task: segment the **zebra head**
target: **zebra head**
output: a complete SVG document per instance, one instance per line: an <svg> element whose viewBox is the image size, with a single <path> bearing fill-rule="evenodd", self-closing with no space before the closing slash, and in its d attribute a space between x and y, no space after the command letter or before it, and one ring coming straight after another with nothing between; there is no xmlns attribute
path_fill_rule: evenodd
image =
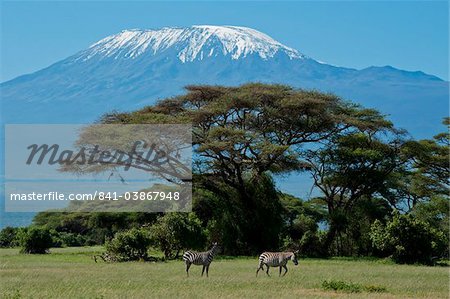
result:
<svg viewBox="0 0 450 299"><path fill-rule="evenodd" d="M216 255L219 252L220 248L220 247L217 242L214 242L212 245L212 249L211 247L210 251L212 255Z"/></svg>
<svg viewBox="0 0 450 299"><path fill-rule="evenodd" d="M298 265L298 262L297 257L298 251L294 251L296 252L292 252L292 254L291 258L292 262L296 265Z"/></svg>

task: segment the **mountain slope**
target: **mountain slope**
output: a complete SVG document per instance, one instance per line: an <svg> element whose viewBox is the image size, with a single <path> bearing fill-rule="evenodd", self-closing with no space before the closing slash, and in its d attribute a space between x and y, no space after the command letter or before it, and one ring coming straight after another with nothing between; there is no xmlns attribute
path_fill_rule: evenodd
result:
<svg viewBox="0 0 450 299"><path fill-rule="evenodd" d="M250 28L229 26L195 26L187 28L165 28L158 30L126 30L103 39L86 49L33 74L22 76L0 85L5 122L78 123L93 121L103 113L113 110L133 110L152 103L159 99L181 93L184 85L191 84L212 84L235 85L251 81L288 84L302 88L312 88L334 93L367 106L374 107L391 116L396 124L407 129L418 137L428 136L440 130L440 119L446 115L448 110L448 83L436 77L419 72L409 72L389 67L371 67L361 70L331 66L314 60L260 32Z"/></svg>

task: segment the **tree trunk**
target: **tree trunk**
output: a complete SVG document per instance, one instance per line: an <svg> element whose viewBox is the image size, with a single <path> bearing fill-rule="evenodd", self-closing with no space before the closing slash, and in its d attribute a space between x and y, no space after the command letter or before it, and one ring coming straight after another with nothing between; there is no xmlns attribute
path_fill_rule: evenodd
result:
<svg viewBox="0 0 450 299"><path fill-rule="evenodd" d="M330 256L328 255L332 255L330 251L331 251L331 247L336 238L337 232L337 227L331 220L330 222L329 229L326 236L324 245L325 255Z"/></svg>

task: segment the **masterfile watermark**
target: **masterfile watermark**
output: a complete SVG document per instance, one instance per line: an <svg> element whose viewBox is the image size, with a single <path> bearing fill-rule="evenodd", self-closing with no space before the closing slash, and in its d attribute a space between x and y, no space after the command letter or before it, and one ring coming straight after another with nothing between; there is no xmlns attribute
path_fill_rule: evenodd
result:
<svg viewBox="0 0 450 299"><path fill-rule="evenodd" d="M5 125L5 210L9 212L38 211L129 212L134 211L149 212L190 211L192 194L192 147L191 126L175 124L127 125L96 124L88 125Z"/></svg>
<svg viewBox="0 0 450 299"><path fill-rule="evenodd" d="M160 165L168 162L168 158L164 150L158 150L156 144L149 145L144 141L135 141L130 152L126 152L119 150L101 150L99 144L95 145L91 148L81 147L76 151L69 149L61 149L58 144L49 145L47 144L33 144L27 147L30 151L26 164L29 165L33 163L40 165L43 163L64 165L70 165L75 164L80 165L87 164L91 165L98 164L105 164L123 166L124 171L128 171L133 163L138 165L148 163L156 165ZM145 151L139 151L138 148L149 148Z"/></svg>

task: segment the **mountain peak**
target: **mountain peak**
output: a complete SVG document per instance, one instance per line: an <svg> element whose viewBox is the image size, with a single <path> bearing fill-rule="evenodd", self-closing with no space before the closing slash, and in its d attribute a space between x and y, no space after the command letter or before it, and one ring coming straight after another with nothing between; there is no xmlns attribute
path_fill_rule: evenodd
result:
<svg viewBox="0 0 450 299"><path fill-rule="evenodd" d="M184 63L220 55L227 56L234 60L246 57L250 55L257 55L264 60L271 58L278 54L285 54L291 59L300 59L305 57L296 50L286 46L267 35L254 29L245 27L229 26L197 25L192 27L182 28L166 27L156 30L144 30L136 29L124 30L119 33L107 37L93 44L86 50L81 52L76 59L89 60L95 58L133 59L143 55L154 55L174 49L179 60Z"/></svg>

